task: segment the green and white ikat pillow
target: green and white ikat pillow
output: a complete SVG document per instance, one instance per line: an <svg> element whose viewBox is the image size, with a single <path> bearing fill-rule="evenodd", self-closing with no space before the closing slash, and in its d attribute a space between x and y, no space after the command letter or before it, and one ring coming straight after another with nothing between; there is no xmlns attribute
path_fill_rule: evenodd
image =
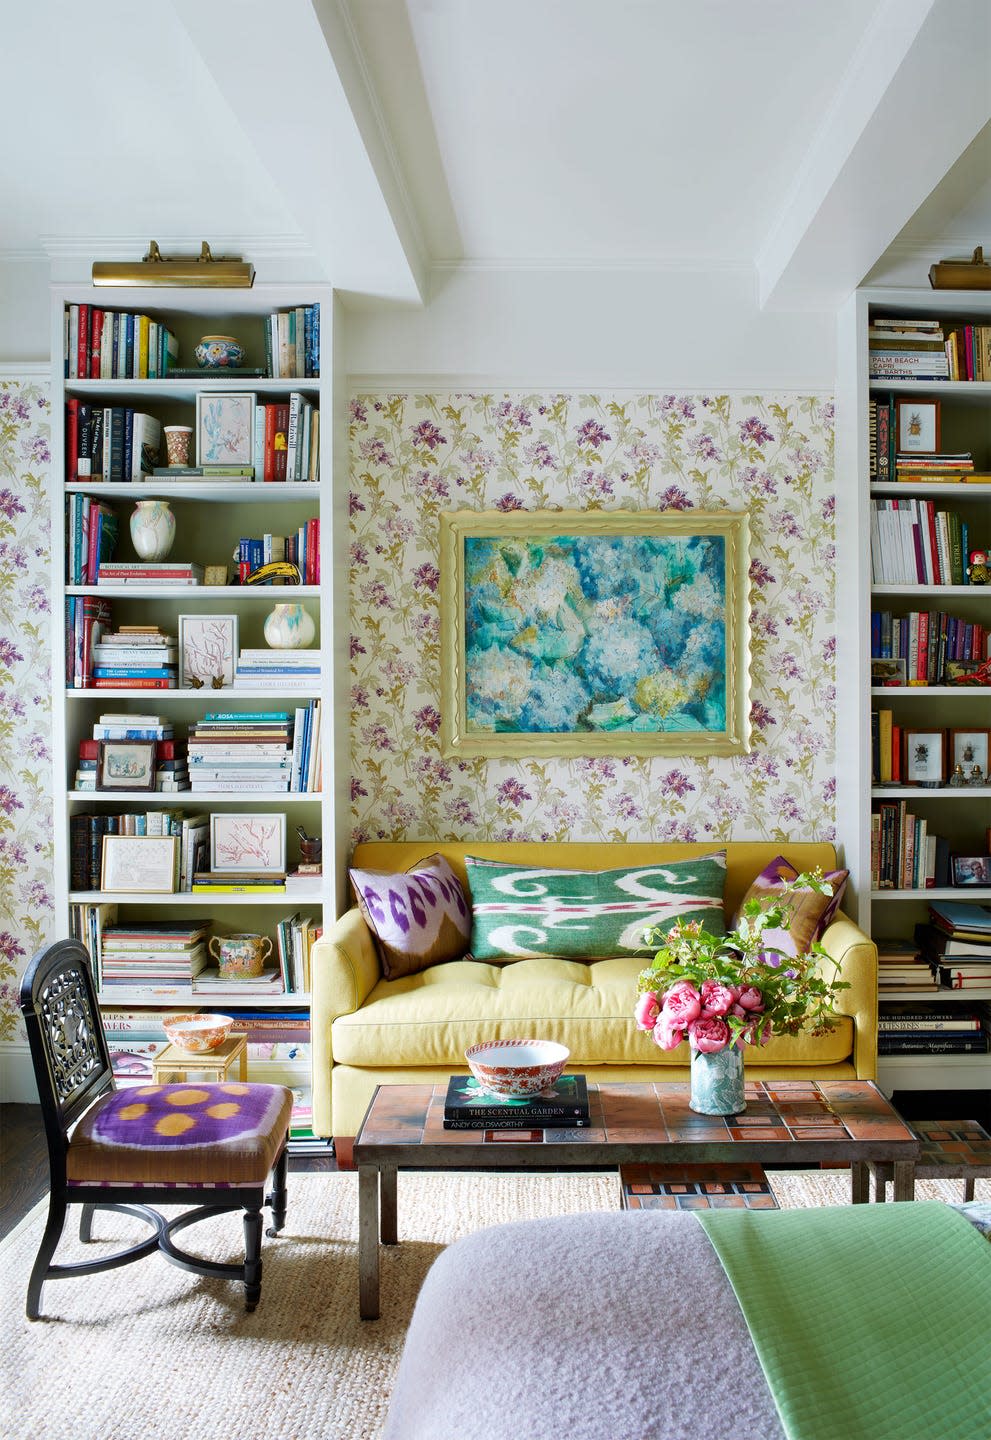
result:
<svg viewBox="0 0 991 1440"><path fill-rule="evenodd" d="M470 952L474 959L495 962L538 956L591 960L626 955L648 956L651 952L642 939L646 929L680 920L701 922L711 934L725 934L723 903L726 868L725 850L689 859L600 871L575 871L496 863L465 857L473 910Z"/></svg>

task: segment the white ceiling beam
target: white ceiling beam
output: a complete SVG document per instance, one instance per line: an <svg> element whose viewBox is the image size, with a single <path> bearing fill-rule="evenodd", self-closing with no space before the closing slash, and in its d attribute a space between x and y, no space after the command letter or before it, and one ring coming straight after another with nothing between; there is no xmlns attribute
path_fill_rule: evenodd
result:
<svg viewBox="0 0 991 1440"><path fill-rule="evenodd" d="M842 302L858 284L991 116L991 9L986 0L886 0L879 6L798 173L788 198L757 255L759 298L762 306L832 307Z"/></svg>
<svg viewBox="0 0 991 1440"><path fill-rule="evenodd" d="M337 289L407 301L422 301L426 287L424 258L351 32L334 0L242 0L235 6L192 0L170 0L177 15L257 155L323 267L326 279Z"/></svg>

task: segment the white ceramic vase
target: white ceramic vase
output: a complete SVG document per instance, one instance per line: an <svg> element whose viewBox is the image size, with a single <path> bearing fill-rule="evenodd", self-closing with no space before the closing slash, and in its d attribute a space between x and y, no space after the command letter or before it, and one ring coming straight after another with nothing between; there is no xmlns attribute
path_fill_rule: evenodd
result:
<svg viewBox="0 0 991 1440"><path fill-rule="evenodd" d="M137 502L129 522L131 539L136 555L144 560L159 560L165 558L171 550L175 536L175 518L166 500L149 499Z"/></svg>
<svg viewBox="0 0 991 1440"><path fill-rule="evenodd" d="M263 631L266 642L271 648L282 649L308 648L315 638L316 630L315 623L303 605L296 603L278 603L264 621Z"/></svg>

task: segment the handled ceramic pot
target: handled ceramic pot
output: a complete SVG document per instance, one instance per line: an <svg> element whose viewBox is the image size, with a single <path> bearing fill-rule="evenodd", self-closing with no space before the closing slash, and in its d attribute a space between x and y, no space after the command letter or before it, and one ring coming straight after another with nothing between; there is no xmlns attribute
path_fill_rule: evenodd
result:
<svg viewBox="0 0 991 1440"><path fill-rule="evenodd" d="M218 963L218 972L221 978L249 977L253 978L261 975L272 950L272 941L266 936L244 933L224 937L212 936L208 944L209 952Z"/></svg>

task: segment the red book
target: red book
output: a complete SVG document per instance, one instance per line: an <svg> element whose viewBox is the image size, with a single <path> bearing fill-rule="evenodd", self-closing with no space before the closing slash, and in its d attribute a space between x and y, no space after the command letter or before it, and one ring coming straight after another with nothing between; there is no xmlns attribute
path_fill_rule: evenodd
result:
<svg viewBox="0 0 991 1440"><path fill-rule="evenodd" d="M90 312L91 307L85 303L81 303L79 307L79 316L77 354L77 374L80 379L88 378L89 374L90 347L91 339Z"/></svg>
<svg viewBox="0 0 991 1440"><path fill-rule="evenodd" d="M109 601L95 597L84 597L82 601L82 632L80 653L81 659L81 672L78 684L85 688L92 684L92 646L94 642L94 632L98 640L103 628L109 626L112 621L112 609Z"/></svg>
<svg viewBox="0 0 991 1440"><path fill-rule="evenodd" d="M91 334L90 341L90 349L89 378L100 379L100 372L102 349L102 333L104 314L103 310L95 307L91 310L90 323Z"/></svg>
<svg viewBox="0 0 991 1440"><path fill-rule="evenodd" d="M275 404L275 431L273 445L274 472L272 479L283 483L287 477L287 451L289 408L288 404Z"/></svg>
<svg viewBox="0 0 991 1440"><path fill-rule="evenodd" d="M66 400L65 436L66 483L74 483L77 479L78 437L79 433L78 417L79 401L73 397Z"/></svg>
<svg viewBox="0 0 991 1440"><path fill-rule="evenodd" d="M315 518L306 522L306 571L307 583L315 585L320 582L319 567L319 520Z"/></svg>
<svg viewBox="0 0 991 1440"><path fill-rule="evenodd" d="M176 688L173 679L163 678L128 677L126 681L119 678L101 678L90 679L89 684L90 688L106 688L130 690L139 688L146 689L167 689Z"/></svg>
<svg viewBox="0 0 991 1440"><path fill-rule="evenodd" d="M99 748L100 742L97 740L82 740L79 744L79 760L87 760L99 759Z"/></svg>

